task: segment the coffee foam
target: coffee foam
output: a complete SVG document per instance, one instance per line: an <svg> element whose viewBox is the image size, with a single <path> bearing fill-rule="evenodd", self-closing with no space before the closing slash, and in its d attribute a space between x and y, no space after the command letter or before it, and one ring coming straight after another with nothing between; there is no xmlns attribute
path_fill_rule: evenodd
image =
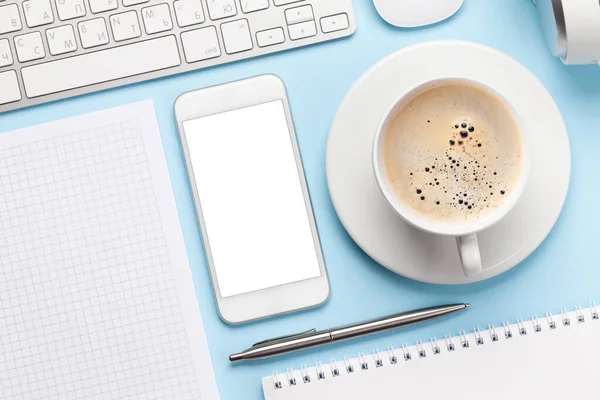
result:
<svg viewBox="0 0 600 400"><path fill-rule="evenodd" d="M501 101L486 91L474 86L453 84L432 88L416 97L397 111L390 121L384 134L383 147L383 159L385 172L392 189L400 201L422 217L444 223L474 222L487 216L504 203L518 182L522 169L522 144L518 125Z"/></svg>

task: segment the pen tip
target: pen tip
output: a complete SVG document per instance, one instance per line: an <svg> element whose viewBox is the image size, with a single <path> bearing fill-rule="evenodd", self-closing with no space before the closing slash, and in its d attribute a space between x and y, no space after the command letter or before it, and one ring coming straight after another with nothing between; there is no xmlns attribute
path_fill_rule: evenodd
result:
<svg viewBox="0 0 600 400"><path fill-rule="evenodd" d="M240 354L233 354L229 356L230 363L231 362L233 362L238 361L243 359L243 356Z"/></svg>
<svg viewBox="0 0 600 400"><path fill-rule="evenodd" d="M464 305L466 309L467 308L471 306L469 303L465 303Z"/></svg>

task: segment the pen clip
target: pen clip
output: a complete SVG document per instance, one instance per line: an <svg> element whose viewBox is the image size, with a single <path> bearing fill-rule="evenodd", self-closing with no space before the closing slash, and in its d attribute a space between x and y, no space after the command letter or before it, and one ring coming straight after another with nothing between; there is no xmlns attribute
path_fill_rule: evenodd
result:
<svg viewBox="0 0 600 400"><path fill-rule="evenodd" d="M305 336L316 332L316 328L312 328L312 329L302 332L294 334L286 335L277 337L270 339L264 340L256 343L252 345L252 348L260 347L269 344L276 342L277 342L288 339L304 337Z"/></svg>

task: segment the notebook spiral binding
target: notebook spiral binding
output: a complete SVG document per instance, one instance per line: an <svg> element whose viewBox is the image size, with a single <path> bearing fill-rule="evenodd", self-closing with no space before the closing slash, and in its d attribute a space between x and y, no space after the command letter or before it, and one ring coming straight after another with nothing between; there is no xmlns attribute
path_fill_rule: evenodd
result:
<svg viewBox="0 0 600 400"><path fill-rule="evenodd" d="M554 316L551 312L546 312L545 317L540 320L537 315L533 315L530 320L525 321L521 318L517 318L516 323L511 325L508 321L504 321L501 328L497 329L493 324L488 325L488 335L483 334L478 326L468 333L462 329L457 337L446 334L443 340L438 340L434 335L426 344L421 340L417 341L413 353L407 344L402 344L401 348L397 350L392 346L388 346L385 352L381 353L375 348L369 356L362 352L358 354L357 364L353 363L352 359L346 356L341 363L332 358L326 366L318 362L314 368L308 368L304 363L300 368L301 383L306 384L321 380L339 377L344 370L347 375L354 374L357 370L368 370L372 368L380 368L385 366L384 359L387 359L388 365L396 364L402 361L411 361L413 357L424 358L430 354L434 356L441 354L443 350L447 352L455 351L457 345L465 349L474 346L481 346L487 344L487 335L491 342L495 342L512 339L515 335L524 336L531 332L538 333L547 330L555 330L558 326ZM600 316L595 302L590 302L589 308L583 310L578 304L574 308L574 313L569 313L566 308L561 309L559 323L565 327L569 327L572 323L586 323L586 318L588 314L591 320L599 320ZM293 369L288 368L285 374L279 374L278 371L273 371L272 376L274 388L279 389L296 386L298 382ZM570 321L573 314L576 321ZM542 321L546 322L546 328L543 327Z"/></svg>

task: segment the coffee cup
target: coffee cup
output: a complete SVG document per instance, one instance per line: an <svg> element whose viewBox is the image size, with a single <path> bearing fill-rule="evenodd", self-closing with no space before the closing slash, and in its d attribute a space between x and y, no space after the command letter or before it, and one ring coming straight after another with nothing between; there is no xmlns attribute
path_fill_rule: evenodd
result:
<svg viewBox="0 0 600 400"><path fill-rule="evenodd" d="M432 234L455 237L463 270L466 276L476 276L484 271L477 237L478 233L489 228L504 218L517 203L527 184L531 167L531 144L517 111L498 88L489 87L486 83L460 77L444 77L419 84L401 94L382 117L376 132L373 145L373 168L378 186L386 201L399 217L412 226ZM448 111L442 106L447 99Z"/></svg>

